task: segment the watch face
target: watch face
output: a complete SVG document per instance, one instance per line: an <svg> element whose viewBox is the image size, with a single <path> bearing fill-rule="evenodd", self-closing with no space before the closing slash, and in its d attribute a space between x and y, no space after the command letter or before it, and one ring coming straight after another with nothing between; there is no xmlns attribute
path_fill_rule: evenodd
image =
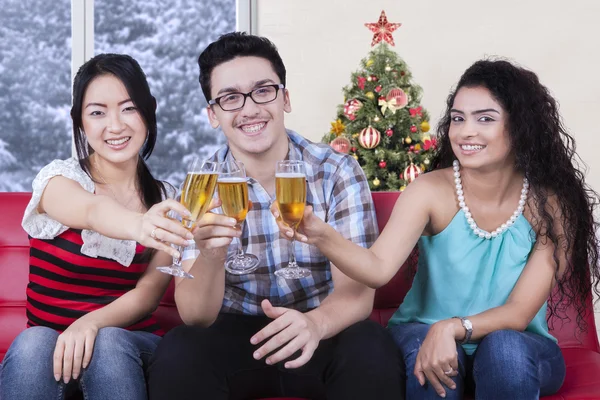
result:
<svg viewBox="0 0 600 400"><path fill-rule="evenodd" d="M472 325L471 321L467 319L463 319L464 327L468 330L472 330Z"/></svg>

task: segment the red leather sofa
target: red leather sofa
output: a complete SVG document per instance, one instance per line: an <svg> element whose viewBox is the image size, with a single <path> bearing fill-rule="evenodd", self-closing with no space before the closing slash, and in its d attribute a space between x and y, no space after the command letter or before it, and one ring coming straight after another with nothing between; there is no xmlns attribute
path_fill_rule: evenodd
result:
<svg viewBox="0 0 600 400"><path fill-rule="evenodd" d="M0 359L1 361L12 341L26 326L25 303L25 290L28 279L28 262L29 248L27 236L21 227L21 219L26 205L30 197L30 193L0 193ZM567 364L567 374L565 383L559 393L545 398L553 400L566 399L571 400L600 399L600 348L596 333L592 303L590 297L588 314L585 319L590 328L578 337L575 336L575 323L574 312L570 322L556 321L552 332L558 339ZM401 302L411 283L415 258L414 256L391 282L377 291L371 319L380 323L385 324ZM373 193L379 226L382 229L387 221L398 196L398 192L378 192ZM156 312L163 326L172 327L181 323L173 301L172 287Z"/></svg>

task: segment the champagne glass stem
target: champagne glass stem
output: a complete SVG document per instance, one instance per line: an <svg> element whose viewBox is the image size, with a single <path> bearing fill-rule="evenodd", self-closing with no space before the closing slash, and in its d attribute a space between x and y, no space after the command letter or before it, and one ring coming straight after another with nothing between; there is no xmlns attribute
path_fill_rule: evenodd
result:
<svg viewBox="0 0 600 400"><path fill-rule="evenodd" d="M242 240L242 236L238 236L240 237L237 237L237 252L236 257L238 258L242 258L244 255L245 254L243 248ZM243 234L243 224L244 222L242 221L237 224L237 229L238 227Z"/></svg>
<svg viewBox="0 0 600 400"><path fill-rule="evenodd" d="M183 246L179 245L175 245L175 249L176 249L179 255L178 258L175 254L173 257L173 265L175 268L182 269L182 265L181 264L182 260L182 256Z"/></svg>
<svg viewBox="0 0 600 400"><path fill-rule="evenodd" d="M295 240L293 237L289 242L289 260L287 268L293 268L297 267L296 259L294 249Z"/></svg>

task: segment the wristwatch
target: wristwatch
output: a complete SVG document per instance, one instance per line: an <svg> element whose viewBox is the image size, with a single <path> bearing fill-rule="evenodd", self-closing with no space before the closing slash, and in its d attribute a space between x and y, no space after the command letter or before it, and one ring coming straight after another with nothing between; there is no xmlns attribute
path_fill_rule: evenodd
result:
<svg viewBox="0 0 600 400"><path fill-rule="evenodd" d="M461 342L460 340L459 344L464 344L470 341L471 335L472 337L473 326L470 320L464 317L455 316L454 318L460 319L461 323L465 330L465 337Z"/></svg>

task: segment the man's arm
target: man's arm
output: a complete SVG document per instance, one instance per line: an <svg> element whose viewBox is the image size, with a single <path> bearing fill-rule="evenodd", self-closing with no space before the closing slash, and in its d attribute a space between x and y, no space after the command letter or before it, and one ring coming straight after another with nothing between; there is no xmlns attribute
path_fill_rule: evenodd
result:
<svg viewBox="0 0 600 400"><path fill-rule="evenodd" d="M306 313L312 320L314 320L320 331L319 335L321 340L330 338L334 336L351 325L367 318L372 313L375 290L368 287L350 278L344 274L331 263L332 278L335 290L316 308Z"/></svg>
<svg viewBox="0 0 600 400"><path fill-rule="evenodd" d="M196 245L201 254L194 260L185 261L183 265L184 269L194 275L193 279L176 278L175 295L175 301L181 318L186 324L191 325L209 326L216 320L222 305L225 287L225 270L224 266L228 247L234 237L239 237L242 233L235 228L236 220L219 214L206 213L198 222L194 232ZM211 209L219 206L219 201L214 200Z"/></svg>

